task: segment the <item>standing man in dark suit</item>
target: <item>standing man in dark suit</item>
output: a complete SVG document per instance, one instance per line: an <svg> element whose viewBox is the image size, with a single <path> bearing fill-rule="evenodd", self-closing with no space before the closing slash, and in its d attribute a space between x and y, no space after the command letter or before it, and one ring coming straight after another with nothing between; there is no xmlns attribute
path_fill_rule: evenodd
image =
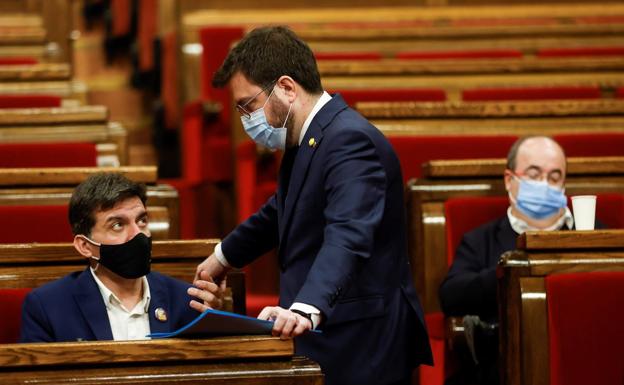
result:
<svg viewBox="0 0 624 385"><path fill-rule="evenodd" d="M272 249L277 248L281 274L279 306L264 308L258 318L275 320L273 333L284 338L295 337L296 352L319 362L329 385L348 384L410 384L411 370L421 363L431 364L431 354L422 313L412 281L406 247L406 233L402 178L398 159L389 143L380 131L347 105L339 95L331 96L323 91L315 59L309 47L286 27L270 27L253 30L233 48L212 81L215 87L229 86L246 131L258 144L275 149L285 149L276 193L259 210L228 235L209 258L198 266L198 277L221 279L230 266L242 267ZM323 333L303 333L310 329L319 329Z"/></svg>
<svg viewBox="0 0 624 385"><path fill-rule="evenodd" d="M147 334L158 332L171 332L185 325L210 306L216 306L220 303L223 287L218 287L214 283L198 280L193 287L181 281L150 271L151 257L151 240L145 203L147 198L145 186L131 181L119 174L97 174L84 181L73 192L69 206L69 218L74 236L74 246L90 263L84 271L73 273L35 289L26 296L23 306L20 342L56 342L84 340L130 340L145 339Z"/></svg>

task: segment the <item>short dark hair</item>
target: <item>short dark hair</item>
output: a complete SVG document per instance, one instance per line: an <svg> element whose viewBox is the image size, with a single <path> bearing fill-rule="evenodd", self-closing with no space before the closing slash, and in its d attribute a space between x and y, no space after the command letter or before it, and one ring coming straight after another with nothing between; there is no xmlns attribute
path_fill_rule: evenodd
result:
<svg viewBox="0 0 624 385"><path fill-rule="evenodd" d="M101 210L106 210L114 207L117 203L133 197L138 197L145 206L147 198L145 185L132 181L121 174L117 173L98 173L86 179L75 188L70 200L68 217L74 235L82 234L90 236L92 228L95 224L95 212Z"/></svg>
<svg viewBox="0 0 624 385"><path fill-rule="evenodd" d="M286 26L274 26L257 28L248 33L232 48L221 66L214 75L212 82L213 87L222 88L227 84L235 73L239 71L251 82L264 88L270 87L272 83L284 75L290 76L294 80L305 90L312 94L318 94L323 91L315 57L310 47Z"/></svg>
<svg viewBox="0 0 624 385"><path fill-rule="evenodd" d="M507 156L507 161L506 168L514 172L517 164L517 156L519 149L524 142L530 139L537 138L544 138L548 139L557 144L560 148L566 160L566 167L567 165L567 158L563 149L552 137L544 135L530 135L524 136L516 140L510 149Z"/></svg>

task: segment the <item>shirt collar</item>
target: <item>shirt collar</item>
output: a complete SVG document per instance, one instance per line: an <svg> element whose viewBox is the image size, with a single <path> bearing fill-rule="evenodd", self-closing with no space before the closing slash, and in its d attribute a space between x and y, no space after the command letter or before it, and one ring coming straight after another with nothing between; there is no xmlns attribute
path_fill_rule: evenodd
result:
<svg viewBox="0 0 624 385"><path fill-rule="evenodd" d="M565 212L554 224L547 228L543 229L538 229L531 226L525 221L513 215L512 212L511 205L507 211L507 215L512 228L517 234L521 234L527 231L535 230L548 231L560 230L565 225L568 229L572 229L574 225L574 221L573 216L571 212L568 207L565 207Z"/></svg>
<svg viewBox="0 0 624 385"><path fill-rule="evenodd" d="M90 271L99 289L100 293L102 297L107 310L111 310L111 306L115 303L121 306L121 302L117 296L107 287L105 285L99 278L92 267L89 267ZM140 279L142 279L143 290L143 294L142 298L140 302L141 303L146 314L149 310L149 306L151 297L149 285L147 278L144 276ZM130 312L134 309L126 309Z"/></svg>
<svg viewBox="0 0 624 385"><path fill-rule="evenodd" d="M325 90L317 101L312 110L304 122L300 133L299 140L299 144L300 146L310 125L313 119L320 109L333 98Z"/></svg>

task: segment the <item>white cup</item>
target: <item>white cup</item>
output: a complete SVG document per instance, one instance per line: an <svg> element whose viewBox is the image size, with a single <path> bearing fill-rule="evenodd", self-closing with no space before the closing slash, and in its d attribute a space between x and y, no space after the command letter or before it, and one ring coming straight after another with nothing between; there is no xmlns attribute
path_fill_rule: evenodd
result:
<svg viewBox="0 0 624 385"><path fill-rule="evenodd" d="M595 222L596 195L583 195L581 196L574 196L571 198L576 231L577 230L594 230Z"/></svg>

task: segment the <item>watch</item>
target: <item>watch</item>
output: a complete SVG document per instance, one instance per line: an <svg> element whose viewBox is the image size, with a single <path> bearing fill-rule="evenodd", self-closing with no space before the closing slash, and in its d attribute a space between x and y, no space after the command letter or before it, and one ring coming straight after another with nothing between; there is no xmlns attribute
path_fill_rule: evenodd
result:
<svg viewBox="0 0 624 385"><path fill-rule="evenodd" d="M297 309L290 309L291 312L298 314L307 319L310 321L312 328L314 328L314 323L312 319L312 315L310 314Z"/></svg>

